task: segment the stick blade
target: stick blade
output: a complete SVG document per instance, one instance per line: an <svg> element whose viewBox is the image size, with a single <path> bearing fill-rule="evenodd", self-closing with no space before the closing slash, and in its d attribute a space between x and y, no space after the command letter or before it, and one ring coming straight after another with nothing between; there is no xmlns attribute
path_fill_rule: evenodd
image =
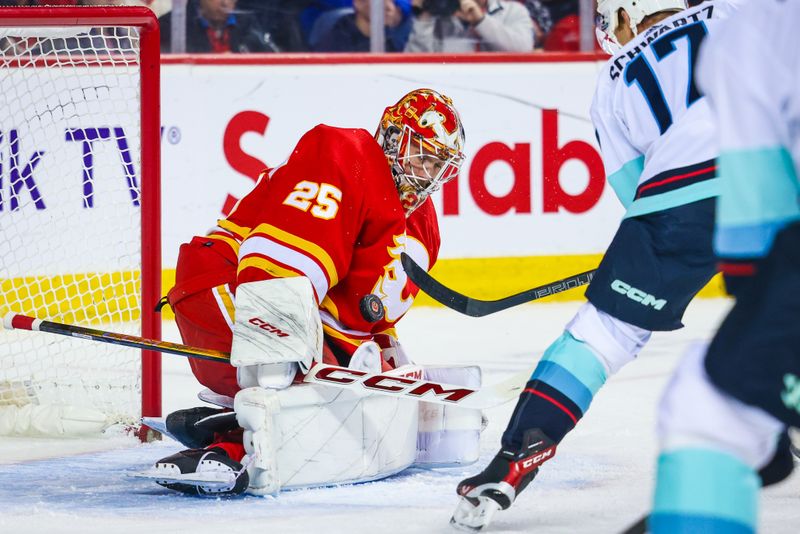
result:
<svg viewBox="0 0 800 534"><path fill-rule="evenodd" d="M413 283L432 298L438 302L460 313L476 317L481 315L473 315L474 311L470 309L470 298L448 288L433 278L421 267L417 264L405 252L401 252L401 262L406 273Z"/></svg>

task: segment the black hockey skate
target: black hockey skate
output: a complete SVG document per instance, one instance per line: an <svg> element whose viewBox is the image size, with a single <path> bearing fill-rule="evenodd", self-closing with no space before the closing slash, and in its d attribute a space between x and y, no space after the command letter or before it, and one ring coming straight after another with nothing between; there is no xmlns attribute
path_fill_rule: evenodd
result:
<svg viewBox="0 0 800 534"><path fill-rule="evenodd" d="M538 429L527 430L524 436L523 446L518 452L502 449L482 472L459 483L456 491L461 497L458 505L451 519L451 525L462 530L477 531L488 525L497 510L509 508L516 498L536 476L540 465L554 456L557 445Z"/></svg>
<svg viewBox="0 0 800 534"><path fill-rule="evenodd" d="M236 428L235 413L229 410L206 407L196 407L194 408L178 410L167 415L165 423L168 434L185 446L193 449L206 447L212 444L216 432L224 432Z"/></svg>
<svg viewBox="0 0 800 534"><path fill-rule="evenodd" d="M243 465L233 460L221 449L212 447L211 449L188 449L159 460L149 474L149 478L153 479L160 485L173 490L193 495L228 496L233 496L241 494L248 488L249 477Z"/></svg>

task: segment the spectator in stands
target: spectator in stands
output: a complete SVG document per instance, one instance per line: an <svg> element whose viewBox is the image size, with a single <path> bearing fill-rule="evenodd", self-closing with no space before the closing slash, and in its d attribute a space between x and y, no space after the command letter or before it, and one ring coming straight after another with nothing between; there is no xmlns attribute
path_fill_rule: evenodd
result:
<svg viewBox="0 0 800 534"><path fill-rule="evenodd" d="M410 52L443 52L454 53L476 51L526 52L533 50L534 40L533 22L526 8L518 1L496 0L411 0L417 12L405 51Z"/></svg>
<svg viewBox="0 0 800 534"><path fill-rule="evenodd" d="M580 51L580 29L579 6L578 0L541 0L543 6L548 10L552 24L543 41L543 47L545 51ZM592 42L596 51L601 50L593 37Z"/></svg>
<svg viewBox="0 0 800 534"><path fill-rule="evenodd" d="M300 12L305 9L312 0L239 0L238 5L240 12L248 13L255 17L261 26L270 37L280 51L285 52L295 52L307 50L306 40L300 25ZM351 0L347 0L349 5Z"/></svg>
<svg viewBox="0 0 800 534"><path fill-rule="evenodd" d="M251 14L236 11L237 0L189 0L186 12L186 53L229 53L274 52L279 51L269 35ZM170 52L171 26L172 12L160 17L162 51Z"/></svg>
<svg viewBox="0 0 800 534"><path fill-rule="evenodd" d="M371 31L370 12L371 0L352 0L352 11L338 10L322 14L317 20L310 36L310 43L312 50L322 52L366 52L370 50L370 37ZM385 44L385 52L402 52L409 32L405 31L405 39L401 34L401 27L404 23L410 27L410 3L399 0L383 0L384 4ZM315 34L320 25L324 23L329 13L334 16L337 12L341 14L321 36L316 42ZM405 14L402 7L406 8Z"/></svg>
<svg viewBox="0 0 800 534"><path fill-rule="evenodd" d="M534 49L538 50L543 48L545 38L549 32L552 26L552 21L549 9L542 4L541 0L522 0L529 13L533 23L534 39Z"/></svg>

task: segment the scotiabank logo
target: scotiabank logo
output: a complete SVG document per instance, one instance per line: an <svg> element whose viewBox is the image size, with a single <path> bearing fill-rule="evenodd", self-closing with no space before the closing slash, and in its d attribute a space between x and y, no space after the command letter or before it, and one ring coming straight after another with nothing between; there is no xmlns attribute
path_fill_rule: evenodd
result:
<svg viewBox="0 0 800 534"><path fill-rule="evenodd" d="M283 331L271 324L257 317L253 317L248 322L259 328L268 332L274 334L278 337L287 337L291 335Z"/></svg>
<svg viewBox="0 0 800 534"><path fill-rule="evenodd" d="M497 216L509 213L532 214L533 199L537 195L541 197L542 212L555 213L563 210L573 213L583 213L595 206L602 195L605 185L605 177L601 156L593 146L583 140L571 140L563 144L559 137L559 119L557 110L543 110L541 132L537 137L541 140L542 158L541 173L536 173L531 164L531 143L523 142L510 145L499 141L484 144L463 166L459 177L443 187L443 216L460 215L465 188L458 183L467 180L466 191L480 210L488 215ZM223 137L223 149L226 160L235 171L255 181L267 164L242 150L241 139L246 133L265 134L270 120L268 116L258 111L242 111L230 119ZM580 162L587 168L589 178L582 191L568 193L560 184L560 173L563 166L570 161ZM513 182L510 191L502 195L494 195L487 186L488 167L499 162L505 164L512 170ZM228 214L238 200L230 194L223 205L223 213Z"/></svg>
<svg viewBox="0 0 800 534"><path fill-rule="evenodd" d="M48 150L37 149L31 150L23 149L25 139L21 138L17 129L0 131L0 151L8 154L6 167L0 158L0 211L16 211L20 208L22 195L28 195L37 210L45 210L48 202L37 182L37 169L48 156ZM94 208L94 186L95 174L94 153L97 143L109 143L118 151L119 159L125 178L132 205L140 206L140 192L130 146L124 129L120 126L114 127L68 128L64 130L63 139L68 143L77 143L81 148L82 168L82 176L75 178L75 183L82 187L84 208ZM8 179L8 194L6 198L5 191L4 177Z"/></svg>

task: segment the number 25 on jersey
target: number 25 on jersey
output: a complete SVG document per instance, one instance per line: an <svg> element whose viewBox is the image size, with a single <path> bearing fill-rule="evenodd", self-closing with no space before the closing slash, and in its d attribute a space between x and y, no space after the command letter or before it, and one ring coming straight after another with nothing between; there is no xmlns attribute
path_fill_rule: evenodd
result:
<svg viewBox="0 0 800 534"><path fill-rule="evenodd" d="M282 203L296 208L308 213L310 207L310 214L317 218L328 220L332 219L337 215L342 197L342 191L338 188L330 184L307 181L301 181L296 185L294 189L286 198Z"/></svg>

